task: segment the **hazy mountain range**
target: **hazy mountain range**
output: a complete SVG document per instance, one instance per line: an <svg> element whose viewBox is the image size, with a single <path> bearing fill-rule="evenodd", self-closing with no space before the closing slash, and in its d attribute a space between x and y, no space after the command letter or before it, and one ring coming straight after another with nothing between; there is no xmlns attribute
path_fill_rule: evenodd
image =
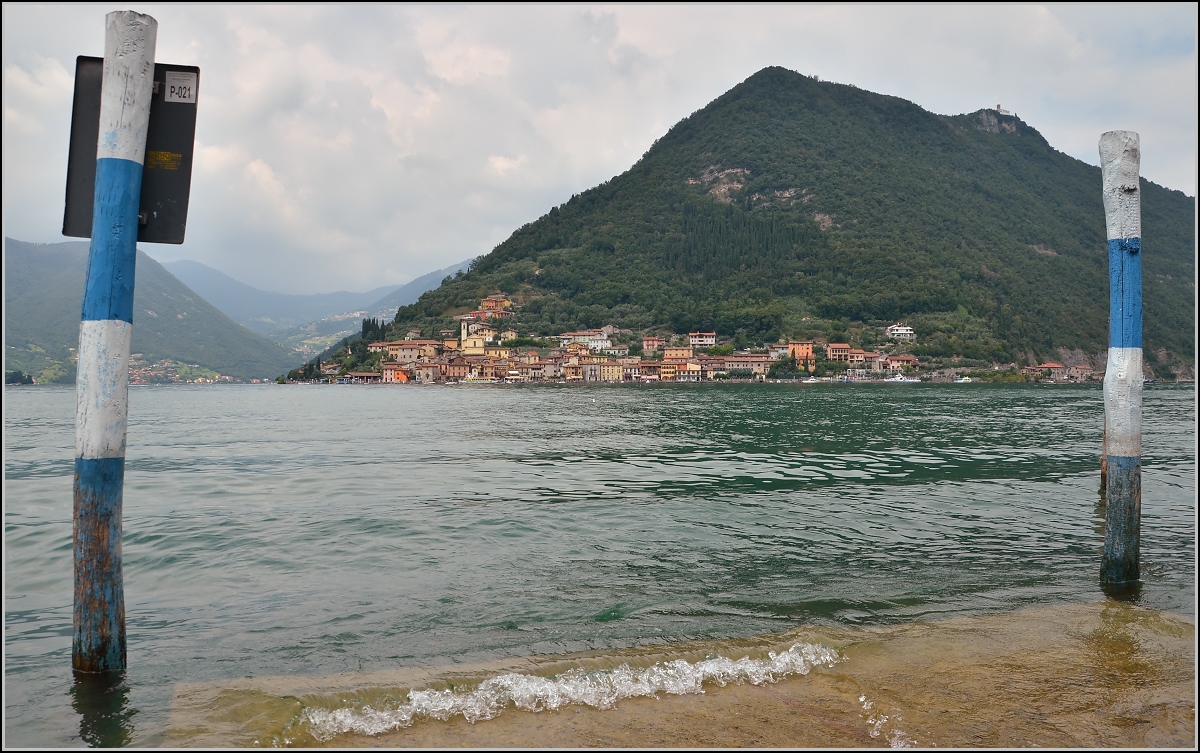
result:
<svg viewBox="0 0 1200 753"><path fill-rule="evenodd" d="M350 313L363 312L368 316L392 318L397 307L415 302L420 294L437 286L445 277L467 268L469 260L419 277L406 284L380 287L364 292L337 292L305 295L277 293L254 288L202 263L190 260L181 260L162 264L173 275L236 322L277 342L281 342L299 326Z"/></svg>
<svg viewBox="0 0 1200 753"><path fill-rule="evenodd" d="M241 378L271 378L284 371L295 355L238 324L185 285L140 249L137 256L132 351L149 363L167 360ZM55 244L33 244L5 238L5 371L18 369L44 382L74 380L74 351L78 344L80 315L89 241L74 241Z"/></svg>
<svg viewBox="0 0 1200 753"><path fill-rule="evenodd" d="M183 261L160 264L139 250L137 259L132 350L148 363L170 361L240 378L272 378L289 369L299 352L322 348L327 342L360 330L362 316L392 318L397 306L415 301L419 295L467 266L467 262L424 275L405 285L384 287L362 293L341 292L315 295L289 295L257 290L199 262ZM73 382L84 276L86 269L89 241L73 241L55 244L36 244L5 238L5 370L20 370L44 382Z"/></svg>

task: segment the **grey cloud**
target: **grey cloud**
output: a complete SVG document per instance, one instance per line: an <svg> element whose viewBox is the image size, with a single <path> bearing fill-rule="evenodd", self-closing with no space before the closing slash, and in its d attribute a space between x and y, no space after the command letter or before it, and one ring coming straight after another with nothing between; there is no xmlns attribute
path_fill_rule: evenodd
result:
<svg viewBox="0 0 1200 753"><path fill-rule="evenodd" d="M404 280L489 250L516 228L576 193L627 169L671 125L766 65L779 65L913 101L934 112L957 113L1002 103L1042 131L1055 147L1094 164L1098 133L1119 126L1143 132L1145 176L1194 195L1196 151L1195 6L1112 6L1093 12L1068 6L897 7L881 6L619 6L601 9L575 6L164 6L145 9L160 21L158 59L202 66L198 149L187 244L146 248L156 259L194 258L256 286L290 293L366 288ZM5 6L4 11L4 202L6 233L29 241L58 241L74 55L101 52L104 7Z"/></svg>

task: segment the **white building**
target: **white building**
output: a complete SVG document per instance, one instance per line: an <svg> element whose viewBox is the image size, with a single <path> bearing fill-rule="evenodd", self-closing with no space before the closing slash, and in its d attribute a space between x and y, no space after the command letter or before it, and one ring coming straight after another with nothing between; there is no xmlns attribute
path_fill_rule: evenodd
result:
<svg viewBox="0 0 1200 753"><path fill-rule="evenodd" d="M689 343L693 348L698 347L711 347L716 345L716 332L693 332L689 334Z"/></svg>
<svg viewBox="0 0 1200 753"><path fill-rule="evenodd" d="M886 328L886 333L888 337L899 341L915 341L915 333L912 327L901 324L895 324Z"/></svg>
<svg viewBox="0 0 1200 753"><path fill-rule="evenodd" d="M611 342L606 334L599 334L591 336L587 341L589 349L593 352L600 352L613 347Z"/></svg>
<svg viewBox="0 0 1200 753"><path fill-rule="evenodd" d="M566 332L557 336L563 347L571 343L582 343L586 344L597 337L607 339L607 335L601 330L582 330L575 332Z"/></svg>

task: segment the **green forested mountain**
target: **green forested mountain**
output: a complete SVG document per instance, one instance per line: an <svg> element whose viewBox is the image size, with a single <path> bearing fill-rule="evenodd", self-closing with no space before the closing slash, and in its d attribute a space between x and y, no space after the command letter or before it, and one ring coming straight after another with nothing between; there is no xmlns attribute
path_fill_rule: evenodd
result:
<svg viewBox="0 0 1200 753"><path fill-rule="evenodd" d="M44 381L74 381L73 349L78 345L80 315L89 244L88 240L51 244L33 244L7 238L4 242L5 322L5 370L19 370ZM236 324L179 281L140 250L137 255L132 350L149 363L166 360L240 378L271 377L288 367L293 357L278 346Z"/></svg>
<svg viewBox="0 0 1200 753"><path fill-rule="evenodd" d="M629 171L575 197L521 228L465 273L396 312L394 331L446 327L446 318L477 305L477 298L500 290L516 297L518 329L531 337L608 323L644 330L712 330L741 342L863 331L858 326L905 319L918 328L918 355L961 355L1006 361L1045 356L1062 346L1094 352L1107 348L1108 276L1100 170L1056 151L1035 129L1018 118L991 109L954 117L934 114L904 100L818 80L781 68L768 67L674 126ZM1194 362L1194 200L1143 179L1145 334L1147 350Z"/></svg>

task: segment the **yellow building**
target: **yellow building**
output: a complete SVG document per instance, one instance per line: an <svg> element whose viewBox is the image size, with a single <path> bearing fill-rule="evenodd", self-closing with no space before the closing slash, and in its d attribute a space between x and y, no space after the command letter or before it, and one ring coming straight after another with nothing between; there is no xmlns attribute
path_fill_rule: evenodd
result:
<svg viewBox="0 0 1200 753"><path fill-rule="evenodd" d="M461 354L468 356L481 356L486 355L486 344L487 340L484 336L477 334L473 334L463 338L462 343Z"/></svg>
<svg viewBox="0 0 1200 753"><path fill-rule="evenodd" d="M624 375L624 368L622 364L618 363L603 363L599 365L600 367L600 380L606 382L618 382L623 381Z"/></svg>
<svg viewBox="0 0 1200 753"><path fill-rule="evenodd" d="M506 295L500 294L496 294L487 297L481 300L480 310L487 311L494 311L507 309L512 306L512 301Z"/></svg>
<svg viewBox="0 0 1200 753"><path fill-rule="evenodd" d="M699 363L693 362L677 365L675 377L676 381L701 381L703 368Z"/></svg>

